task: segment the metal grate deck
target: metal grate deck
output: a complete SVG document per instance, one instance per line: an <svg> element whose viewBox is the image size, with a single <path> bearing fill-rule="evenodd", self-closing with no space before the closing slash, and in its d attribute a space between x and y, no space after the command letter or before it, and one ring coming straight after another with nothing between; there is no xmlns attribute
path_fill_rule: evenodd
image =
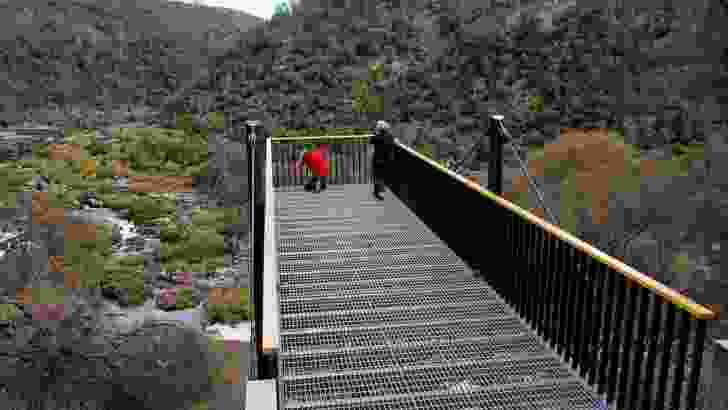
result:
<svg viewBox="0 0 728 410"><path fill-rule="evenodd" d="M470 269L400 202L388 192L383 203L371 198L371 185L331 186L319 194L296 190L277 191L277 221L279 240L281 339L281 390L285 409L333 410L338 409L453 409L594 410L600 400L482 279L476 277Z"/></svg>

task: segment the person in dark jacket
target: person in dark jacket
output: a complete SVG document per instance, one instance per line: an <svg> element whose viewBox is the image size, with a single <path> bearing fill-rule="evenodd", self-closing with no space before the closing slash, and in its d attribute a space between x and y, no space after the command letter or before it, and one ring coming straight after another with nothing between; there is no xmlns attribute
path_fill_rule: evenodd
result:
<svg viewBox="0 0 728 410"><path fill-rule="evenodd" d="M379 200L384 200L382 194L385 188L384 179L384 175L387 165L393 158L395 139L391 131L391 127L386 121L378 121L375 128L375 132L369 141L373 145L374 149L372 160L372 164L374 188L374 197Z"/></svg>

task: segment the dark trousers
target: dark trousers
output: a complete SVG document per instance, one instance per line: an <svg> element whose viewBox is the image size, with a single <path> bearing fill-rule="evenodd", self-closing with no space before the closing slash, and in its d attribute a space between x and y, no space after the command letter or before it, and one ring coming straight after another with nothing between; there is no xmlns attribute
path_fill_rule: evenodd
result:
<svg viewBox="0 0 728 410"><path fill-rule="evenodd" d="M373 182L374 194L378 195L384 192L385 188L384 178L385 174L385 163L379 162L373 162L372 166L373 174Z"/></svg>
<svg viewBox="0 0 728 410"><path fill-rule="evenodd" d="M326 189L327 183L327 176L313 176L311 179L304 187L307 191L313 191L322 190Z"/></svg>

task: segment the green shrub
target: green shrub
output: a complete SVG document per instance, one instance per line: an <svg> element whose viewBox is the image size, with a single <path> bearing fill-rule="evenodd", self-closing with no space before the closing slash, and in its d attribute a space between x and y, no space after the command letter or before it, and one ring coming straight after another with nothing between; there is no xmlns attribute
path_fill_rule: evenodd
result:
<svg viewBox="0 0 728 410"><path fill-rule="evenodd" d="M178 243L189 239L189 229L175 224L164 224L160 226L160 241L170 243Z"/></svg>
<svg viewBox="0 0 728 410"><path fill-rule="evenodd" d="M203 401L198 401L194 402L190 410L209 410L209 401L205 400L201 400ZM214 376L213 376L209 379L211 383L217 380L219 378ZM211 369L211 376L213 371L215 371L219 372L219 370L215 368L216 369Z"/></svg>
<svg viewBox="0 0 728 410"><path fill-rule="evenodd" d="M216 323L233 324L247 320L251 317L251 312L249 312L248 301L248 289L241 288L239 298L236 303L227 304L219 303L210 303L208 300L207 309L207 318L210 323Z"/></svg>
<svg viewBox="0 0 728 410"><path fill-rule="evenodd" d="M233 224L238 224L240 221L240 214L238 208L222 208L208 209L197 209L192 215L192 225L198 228L206 228L215 231L222 234L226 227Z"/></svg>
<svg viewBox="0 0 728 410"><path fill-rule="evenodd" d="M99 144L93 141L92 143L84 147L87 152L93 156L108 155L111 151L111 144Z"/></svg>
<svg viewBox="0 0 728 410"><path fill-rule="evenodd" d="M208 128L216 130L225 130L225 117L224 113L220 112L211 112L207 114Z"/></svg>
<svg viewBox="0 0 728 410"><path fill-rule="evenodd" d="M100 287L103 289L108 289L123 290L127 296L128 304L133 306L143 304L145 299L144 289L143 270L138 266L126 266L120 263L119 258L115 258L104 267L103 279L101 280Z"/></svg>
<svg viewBox="0 0 728 410"><path fill-rule="evenodd" d="M531 112L537 113L538 112L543 112L544 108L544 100L542 96L530 96L527 98L527 102L528 110Z"/></svg>
<svg viewBox="0 0 728 410"><path fill-rule="evenodd" d="M17 319L23 313L13 304L5 303L0 305L0 321L13 321Z"/></svg>
<svg viewBox="0 0 728 410"><path fill-rule="evenodd" d="M195 306L193 299L194 291L192 288L177 288L176 292L175 305L175 310L180 310L194 308Z"/></svg>
<svg viewBox="0 0 728 410"><path fill-rule="evenodd" d="M35 287L31 289L31 299L34 304L62 304L65 300L66 292L64 288L48 287L42 286L44 287Z"/></svg>
<svg viewBox="0 0 728 410"><path fill-rule="evenodd" d="M119 257L117 263L122 266L133 267L137 267L144 264L145 260L144 256L138 255L133 255L129 256Z"/></svg>
<svg viewBox="0 0 728 410"><path fill-rule="evenodd" d="M96 174L96 179L108 179L113 178L114 174L113 175L113 170L110 164L99 164L97 165Z"/></svg>
<svg viewBox="0 0 728 410"><path fill-rule="evenodd" d="M194 132L193 124L193 120L194 116L190 113L177 113L175 116L175 129L180 130L187 132Z"/></svg>
<svg viewBox="0 0 728 410"><path fill-rule="evenodd" d="M129 210L129 218L134 224L139 225L151 224L155 222L155 220L176 212L176 206L173 201L159 198L154 198L147 196L141 196L137 195L135 199L130 203Z"/></svg>
<svg viewBox="0 0 728 410"><path fill-rule="evenodd" d="M670 270L675 273L682 274L689 274L693 263L690 258L689 255L683 252L679 252L673 256L672 261L670 265Z"/></svg>
<svg viewBox="0 0 728 410"><path fill-rule="evenodd" d="M192 232L188 241L184 242L179 250L180 254L176 256L183 257L188 261L202 260L224 255L224 237L216 232L207 230L200 229Z"/></svg>
<svg viewBox="0 0 728 410"><path fill-rule="evenodd" d="M48 149L48 145L44 144L34 144L32 148L32 156L35 158L48 158L49 154Z"/></svg>

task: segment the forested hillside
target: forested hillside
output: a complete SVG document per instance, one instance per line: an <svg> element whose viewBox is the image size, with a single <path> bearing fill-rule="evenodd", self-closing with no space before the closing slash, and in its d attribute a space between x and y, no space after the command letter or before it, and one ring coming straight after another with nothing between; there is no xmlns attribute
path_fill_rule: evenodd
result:
<svg viewBox="0 0 728 410"><path fill-rule="evenodd" d="M201 68L206 66L209 58L234 45L233 35L247 30L262 21L253 16L227 10L166 1L55 0L4 1L0 6L0 22L3 28L0 43L0 115L11 121L25 118L27 108L78 109L102 108L104 104L120 105L149 106L178 88L182 83L198 76ZM61 119L70 115L56 115L52 119Z"/></svg>

